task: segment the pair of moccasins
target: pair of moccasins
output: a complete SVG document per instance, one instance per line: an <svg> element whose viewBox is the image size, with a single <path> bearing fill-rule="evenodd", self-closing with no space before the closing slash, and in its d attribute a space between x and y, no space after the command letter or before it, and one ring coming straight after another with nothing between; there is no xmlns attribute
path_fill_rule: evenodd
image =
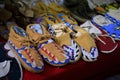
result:
<svg viewBox="0 0 120 80"><path fill-rule="evenodd" d="M11 49L17 56L24 68L32 72L39 72L43 71L44 67L44 63L42 57L43 57L45 61L54 66L61 66L66 65L69 61L69 59L68 54L65 53L61 47L57 44L56 44L52 38L52 37L48 32L43 26L44 25L34 24L29 24L27 27L26 31L23 29L17 26L12 26L10 30L9 37L9 38L8 42L7 42Z"/></svg>
<svg viewBox="0 0 120 80"><path fill-rule="evenodd" d="M107 53L107 54L112 52L116 49L118 45L114 39L110 36L107 34L109 33L107 33L99 27L94 25L91 21L86 21L86 22L80 25L80 27L84 28L85 30L89 32L94 39L95 39L96 43L97 46L99 51L103 53Z"/></svg>
<svg viewBox="0 0 120 80"><path fill-rule="evenodd" d="M57 44L58 42L64 50L65 51L70 54L73 55L71 54L75 55L73 57L74 59L71 58L71 63L72 61L74 62L78 60L79 60L80 56L82 56L83 60L90 62L93 61L97 60L98 54L97 48L93 38L90 35L87 31L78 26L77 22L70 16L67 15L63 13L53 14L55 13L51 14L50 14L43 16L43 21L46 26L47 23L47 27L46 27L51 34L53 34L53 36L55 36ZM74 41L74 45L71 41L71 40ZM74 52L74 54L70 51L73 50ZM77 45L76 47L74 46Z"/></svg>

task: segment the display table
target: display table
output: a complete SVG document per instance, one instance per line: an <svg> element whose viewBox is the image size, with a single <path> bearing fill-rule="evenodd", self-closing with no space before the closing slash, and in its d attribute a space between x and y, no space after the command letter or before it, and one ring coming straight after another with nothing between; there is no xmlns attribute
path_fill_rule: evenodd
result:
<svg viewBox="0 0 120 80"><path fill-rule="evenodd" d="M80 58L80 60L75 63L70 63L62 67L55 67L50 65L45 62L43 63L45 63L45 67L43 72L39 73L33 73L28 71L23 68L23 80L103 80L108 76L114 75L115 74L120 73L120 41L117 41L118 45L117 49L113 52L108 54L104 54L99 52L99 56L97 61L93 62L86 62L82 60L82 58ZM7 42L3 39L0 39L0 42Z"/></svg>
<svg viewBox="0 0 120 80"><path fill-rule="evenodd" d="M72 64L69 64L63 67L54 67L50 65L45 62L45 68L43 72L39 73L32 73L23 69L24 74L23 76L23 80L101 80L105 79L105 77L116 74L116 73L120 73L120 42L116 42L118 43L118 47L114 52L107 54L99 53L99 56L97 61L93 62L86 62L81 59L77 62Z"/></svg>

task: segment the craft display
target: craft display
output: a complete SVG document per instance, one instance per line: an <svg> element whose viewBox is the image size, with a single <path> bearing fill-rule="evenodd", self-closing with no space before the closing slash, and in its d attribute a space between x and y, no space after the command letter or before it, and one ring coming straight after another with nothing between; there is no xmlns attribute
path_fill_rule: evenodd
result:
<svg viewBox="0 0 120 80"><path fill-rule="evenodd" d="M0 38L5 40L5 42L0 43L0 80L8 79L9 80L22 80L23 74L24 74L22 70L23 69L36 74L44 72L44 70L48 67L44 66L47 64L53 67L63 67L67 65L73 65L82 59L83 61L87 63L92 62L90 63L97 61L99 58L99 52L106 54L107 54L111 53L117 49L118 45L117 41L120 41L120 6L118 0L81 0L83 1L77 0L19 0L15 1L11 0L4 0L6 1L1 1L0 6ZM14 75L17 77L12 77L10 76ZM69 63L74 63L72 64Z"/></svg>

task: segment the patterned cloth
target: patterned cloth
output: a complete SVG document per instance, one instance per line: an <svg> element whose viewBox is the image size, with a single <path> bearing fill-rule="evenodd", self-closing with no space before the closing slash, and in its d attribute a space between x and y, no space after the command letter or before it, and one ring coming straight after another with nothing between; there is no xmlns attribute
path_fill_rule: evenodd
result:
<svg viewBox="0 0 120 80"><path fill-rule="evenodd" d="M0 43L0 64L2 60L2 62L5 61L10 61L10 68L8 72L5 76L1 77L0 76L0 80L5 80L3 79L8 80L22 80L22 71L21 66L19 62L15 57L10 50L6 50L4 47L5 43ZM5 67L6 67L6 66L5 65Z"/></svg>

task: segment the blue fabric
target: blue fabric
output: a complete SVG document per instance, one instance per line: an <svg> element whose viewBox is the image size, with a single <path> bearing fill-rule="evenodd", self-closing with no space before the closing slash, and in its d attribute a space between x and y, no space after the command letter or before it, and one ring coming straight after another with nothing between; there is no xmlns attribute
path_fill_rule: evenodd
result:
<svg viewBox="0 0 120 80"><path fill-rule="evenodd" d="M100 27L107 32L107 34L108 32L110 36L116 39L120 39L120 27L119 29L120 25L119 27L117 24L110 24L106 26L105 26ZM113 36L114 35L116 36Z"/></svg>
<svg viewBox="0 0 120 80"><path fill-rule="evenodd" d="M110 33L114 33L114 28L119 27L115 24L110 24L106 26L101 26L102 29Z"/></svg>
<svg viewBox="0 0 120 80"><path fill-rule="evenodd" d="M120 20L114 19L116 18L109 16L111 15L105 14L103 15L110 20L112 22L120 26Z"/></svg>

